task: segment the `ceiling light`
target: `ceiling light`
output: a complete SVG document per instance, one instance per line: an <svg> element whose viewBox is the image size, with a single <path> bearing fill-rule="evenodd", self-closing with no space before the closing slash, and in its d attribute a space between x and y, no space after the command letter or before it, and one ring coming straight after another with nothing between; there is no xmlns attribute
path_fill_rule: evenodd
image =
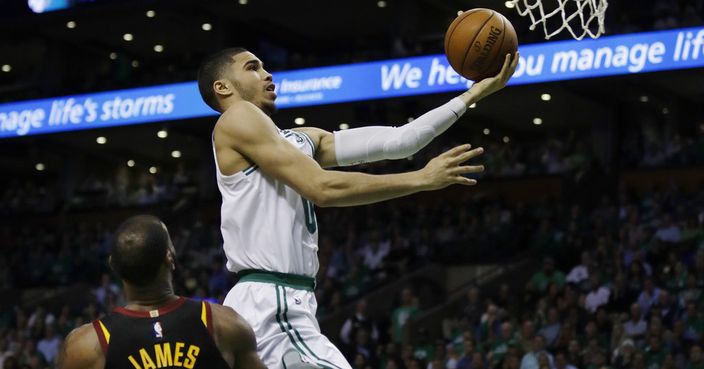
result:
<svg viewBox="0 0 704 369"><path fill-rule="evenodd" d="M130 167L134 167L135 165L135 161L130 159L130 160L127 161L127 166Z"/></svg>
<svg viewBox="0 0 704 369"><path fill-rule="evenodd" d="M484 128L483 130L483 134L485 135L489 135L490 133L490 129L488 128Z"/></svg>
<svg viewBox="0 0 704 369"><path fill-rule="evenodd" d="M408 123L412 122L413 120L414 122L414 117L409 117L407 120Z"/></svg>
<svg viewBox="0 0 704 369"><path fill-rule="evenodd" d="M201 27L203 31L208 31L212 30L212 25L209 23L203 23Z"/></svg>
<svg viewBox="0 0 704 369"><path fill-rule="evenodd" d="M76 22L74 21L69 21L68 23L67 21L66 27L70 29L72 29L76 28Z"/></svg>
<svg viewBox="0 0 704 369"><path fill-rule="evenodd" d="M533 124L537 125L541 125L543 122L542 118L538 117L534 118L533 119Z"/></svg>
<svg viewBox="0 0 704 369"><path fill-rule="evenodd" d="M123 40L128 41L132 41L133 39L133 35L130 33L125 33L123 36Z"/></svg>
<svg viewBox="0 0 704 369"><path fill-rule="evenodd" d="M163 52L164 48L163 45L158 44L156 45L155 45L153 49L154 49L155 52L159 53Z"/></svg>
<svg viewBox="0 0 704 369"><path fill-rule="evenodd" d="M669 109L666 107L662 109L662 114L666 115L669 114Z"/></svg>
<svg viewBox="0 0 704 369"><path fill-rule="evenodd" d="M116 52L112 52L109 54L109 58L112 60L116 60L118 55L117 54Z"/></svg>
<svg viewBox="0 0 704 369"><path fill-rule="evenodd" d="M174 158L180 158L181 156L181 152L179 150L175 150L171 152L171 156Z"/></svg>
<svg viewBox="0 0 704 369"><path fill-rule="evenodd" d="M305 124L305 119L301 117L296 117L294 121L296 125L301 125Z"/></svg>
<svg viewBox="0 0 704 369"><path fill-rule="evenodd" d="M510 9L514 8L515 5L514 4L512 1L505 1L504 6L505 4L505 7Z"/></svg>
<svg viewBox="0 0 704 369"><path fill-rule="evenodd" d="M157 136L162 139L167 138L168 136L168 132L166 130L162 129L157 132Z"/></svg>
<svg viewBox="0 0 704 369"><path fill-rule="evenodd" d="M541 100L544 101L550 101L551 99L551 95L548 93L545 93L541 94Z"/></svg>
<svg viewBox="0 0 704 369"><path fill-rule="evenodd" d="M649 97L646 95L642 95L644 96L640 96L640 101L644 103L648 102L649 101Z"/></svg>
<svg viewBox="0 0 704 369"><path fill-rule="evenodd" d="M502 139L504 143L508 143L510 142L510 138L508 136L504 136L503 139Z"/></svg>
<svg viewBox="0 0 704 369"><path fill-rule="evenodd" d="M10 65L9 64L6 64L2 65L2 71L5 72L10 72L12 69Z"/></svg>
<svg viewBox="0 0 704 369"><path fill-rule="evenodd" d="M149 168L149 173L154 174L158 173L157 172L157 168L154 166L153 166Z"/></svg>
<svg viewBox="0 0 704 369"><path fill-rule="evenodd" d="M246 5L248 2L248 0L239 0L239 4L242 5Z"/></svg>
<svg viewBox="0 0 704 369"><path fill-rule="evenodd" d="M385 8L387 5L386 1L381 0L377 2L377 6L380 8Z"/></svg>
<svg viewBox="0 0 704 369"><path fill-rule="evenodd" d="M146 16L149 18L151 18L155 17L155 11L153 10L149 10L146 12Z"/></svg>
<svg viewBox="0 0 704 369"><path fill-rule="evenodd" d="M131 63L131 65L134 69L135 68L139 67L139 61L135 60L134 59Z"/></svg>
<svg viewBox="0 0 704 369"><path fill-rule="evenodd" d="M341 123L339 126L340 129L343 130L349 129L349 124L345 123Z"/></svg>
<svg viewBox="0 0 704 369"><path fill-rule="evenodd" d="M464 12L462 10L458 10L457 12L457 16L459 16Z"/></svg>
<svg viewBox="0 0 704 369"><path fill-rule="evenodd" d="M41 163L37 163L35 166L35 169L38 171L44 171L45 169L45 164Z"/></svg>
<svg viewBox="0 0 704 369"><path fill-rule="evenodd" d="M472 109L476 108L477 104L475 103L472 104L468 107Z"/></svg>
<svg viewBox="0 0 704 369"><path fill-rule="evenodd" d="M102 136L100 136L96 138L96 142L101 145L106 143L107 141L106 137Z"/></svg>

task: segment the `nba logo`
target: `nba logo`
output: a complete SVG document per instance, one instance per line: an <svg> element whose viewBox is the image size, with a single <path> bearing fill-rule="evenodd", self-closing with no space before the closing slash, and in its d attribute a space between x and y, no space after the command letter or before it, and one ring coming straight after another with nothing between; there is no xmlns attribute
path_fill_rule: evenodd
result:
<svg viewBox="0 0 704 369"><path fill-rule="evenodd" d="M163 332L161 324L157 321L158 322L155 322L153 326L154 334L156 338L163 338Z"/></svg>

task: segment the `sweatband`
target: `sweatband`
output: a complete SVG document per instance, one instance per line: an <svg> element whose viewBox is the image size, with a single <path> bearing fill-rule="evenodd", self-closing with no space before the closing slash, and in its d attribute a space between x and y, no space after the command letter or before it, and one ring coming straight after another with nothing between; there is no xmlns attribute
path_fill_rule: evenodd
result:
<svg viewBox="0 0 704 369"><path fill-rule="evenodd" d="M335 153L338 166L346 166L391 159L400 159L409 157L417 152L450 127L458 118L464 114L467 108L465 103L457 96L447 103L428 112L411 122L400 127L370 126L338 131L334 132Z"/></svg>

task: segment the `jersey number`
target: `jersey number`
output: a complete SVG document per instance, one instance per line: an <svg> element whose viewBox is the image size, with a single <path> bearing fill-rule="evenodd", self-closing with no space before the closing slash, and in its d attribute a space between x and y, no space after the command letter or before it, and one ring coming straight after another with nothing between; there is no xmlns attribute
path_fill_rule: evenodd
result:
<svg viewBox="0 0 704 369"><path fill-rule="evenodd" d="M317 225L315 213L313 204L305 198L302 198L305 216L305 220L306 226L308 230L311 234L315 233L317 229Z"/></svg>

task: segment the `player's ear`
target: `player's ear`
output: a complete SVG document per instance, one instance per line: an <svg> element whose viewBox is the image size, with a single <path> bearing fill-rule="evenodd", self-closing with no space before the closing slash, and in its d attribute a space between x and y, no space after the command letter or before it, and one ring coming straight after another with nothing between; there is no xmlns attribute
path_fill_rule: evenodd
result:
<svg viewBox="0 0 704 369"><path fill-rule="evenodd" d="M174 271L176 268L175 258L173 253L169 248L166 253L166 257L172 271Z"/></svg>
<svg viewBox="0 0 704 369"><path fill-rule="evenodd" d="M230 82L224 79L217 79L213 84L213 88L216 94L220 96L221 97L227 97L231 96L234 92L234 88Z"/></svg>

